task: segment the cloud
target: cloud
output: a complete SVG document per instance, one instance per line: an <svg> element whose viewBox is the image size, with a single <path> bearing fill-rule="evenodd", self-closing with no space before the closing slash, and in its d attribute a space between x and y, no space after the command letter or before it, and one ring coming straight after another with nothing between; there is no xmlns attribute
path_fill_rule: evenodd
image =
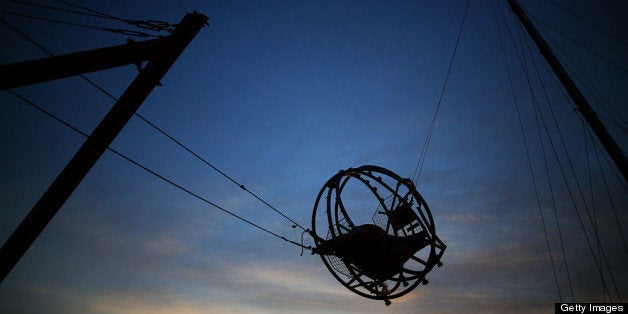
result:
<svg viewBox="0 0 628 314"><path fill-rule="evenodd" d="M124 293L112 293L96 296L89 299L87 306L91 313L126 314L143 313L153 313L157 314L162 313L203 314L220 313L258 313L257 308L244 304L238 303L209 301L205 299L187 295L175 294L160 294L130 293L126 292Z"/></svg>
<svg viewBox="0 0 628 314"><path fill-rule="evenodd" d="M281 289L291 290L294 293L321 294L337 296L344 296L352 294L343 287L330 285L328 280L322 280L320 276L320 272L314 272L291 264L287 265L275 265L273 266L264 264L256 265L240 265L236 271L238 278L246 278L246 281L255 282L256 285Z"/></svg>
<svg viewBox="0 0 628 314"><path fill-rule="evenodd" d="M170 235L160 235L144 243L146 251L152 254L159 255L182 255L187 253L191 250L191 246L181 240Z"/></svg>
<svg viewBox="0 0 628 314"><path fill-rule="evenodd" d="M479 223L488 223L492 222L496 220L493 215L485 214L459 213L461 214L448 214L441 218L444 223L456 223L466 225L471 225Z"/></svg>

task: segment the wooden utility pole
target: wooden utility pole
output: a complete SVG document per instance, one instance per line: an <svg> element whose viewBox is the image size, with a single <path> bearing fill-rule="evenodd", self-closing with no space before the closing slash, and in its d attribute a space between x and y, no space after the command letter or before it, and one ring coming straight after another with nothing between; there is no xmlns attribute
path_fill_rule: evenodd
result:
<svg viewBox="0 0 628 314"><path fill-rule="evenodd" d="M628 181L628 163L621 149L614 140L579 89L569 76L546 42L528 18L524 11L516 0L507 0L511 8L535 43L544 57L576 105L577 109L583 116L611 157L616 165L623 175L625 180Z"/></svg>
<svg viewBox="0 0 628 314"><path fill-rule="evenodd" d="M148 62L127 89L66 166L5 243L0 250L0 281L1 283L47 225L125 125L179 56L208 20L207 16L197 13L187 13L170 36L139 44L142 47L157 46L150 53L144 49L131 53L133 49L125 45L101 49L96 53L87 53L76 59L61 57L46 58L41 64L46 64L60 75L52 75L52 79L101 69L105 66L116 66L141 61L141 58L147 58ZM31 71L29 77L47 76L44 66L32 66L36 61L23 63L26 67L24 71ZM3 87L24 85L24 82L12 82L8 76ZM4 67L6 71L22 72L19 67L13 65ZM65 60L66 64L62 67L55 65L55 60Z"/></svg>

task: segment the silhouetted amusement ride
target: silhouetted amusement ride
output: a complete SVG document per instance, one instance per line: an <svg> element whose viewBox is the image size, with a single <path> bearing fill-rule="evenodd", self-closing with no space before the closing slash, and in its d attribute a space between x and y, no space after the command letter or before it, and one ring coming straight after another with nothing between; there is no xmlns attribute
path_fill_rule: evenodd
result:
<svg viewBox="0 0 628 314"><path fill-rule="evenodd" d="M312 214L311 229L307 229L249 190L245 186L214 166L157 126L140 115L136 111L183 51L208 20L208 16L196 12L186 14L182 21L168 30L172 34L140 42L129 40L127 44L96 49L0 66L0 90L6 90L37 109L35 104L10 90L19 87L131 64L137 65L139 72L134 80L115 104L91 135L82 132L61 119L41 109L46 114L87 137L86 141L0 249L0 284L4 280L105 151L110 151L190 195L264 232L319 255L329 271L346 288L361 296L391 304L391 300L406 295L419 285L428 283L426 276L436 266L441 267L446 245L436 234L435 223L427 203L418 191L414 179L404 178L383 167L368 165L341 170L325 183L315 199ZM299 227L313 237L314 245L308 246L288 239L218 205L148 168L109 146L134 114L182 148L292 223L293 228ZM519 20L541 52L582 115L599 139L625 180L628 178L628 162L619 147L533 25L515 0L507 0ZM422 166L438 112L439 101L419 162ZM140 24L163 25L152 21L119 20ZM457 36L459 40L464 22L464 16ZM447 77L455 54L454 49ZM446 78L440 99L445 91Z"/></svg>
<svg viewBox="0 0 628 314"><path fill-rule="evenodd" d="M441 259L446 246L437 236L432 215L426 202L418 192L412 180L404 178L385 168L369 165L342 170L328 180L318 194L313 209L311 234L316 245L312 250L312 254L319 254L332 275L349 290L368 298L382 300L389 306L391 299L405 295L420 284L427 284L426 274L435 266L442 266Z"/></svg>

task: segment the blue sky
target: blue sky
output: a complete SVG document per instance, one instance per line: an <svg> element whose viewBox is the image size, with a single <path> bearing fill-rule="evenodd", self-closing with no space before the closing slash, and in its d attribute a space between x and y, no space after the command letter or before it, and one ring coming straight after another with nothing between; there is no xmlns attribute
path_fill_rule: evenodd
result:
<svg viewBox="0 0 628 314"><path fill-rule="evenodd" d="M415 312L448 313L462 309L480 313L547 311L559 300L490 1L472 1L418 189L432 209L438 235L448 246L442 266L427 274L430 282L386 307L382 302L363 299L338 284L317 256L299 254L300 249L250 227L175 188L107 151L0 287L0 312L23 313L291 313L344 313ZM112 1L82 5L120 17L178 22L186 11L195 10L210 16L210 25L201 31L138 111L221 169L304 226L310 226L313 201L324 182L339 170L370 163L386 167L405 177L412 177L441 89L466 2L462 1L228 1ZM0 183L0 239L7 238L84 141L83 137L3 91L0 119L1 170ZM207 199L290 239L298 238L290 223L173 144L139 119L133 117L111 146ZM585 146L582 124L544 64L538 63L589 205L600 228L600 237L623 300L628 297L627 257L589 140ZM22 95L83 130L90 133L114 102L77 77L15 89ZM549 169L576 302L603 300L601 282L556 163L550 159ZM531 99L511 42L505 42L548 232L562 297L569 301L569 288L547 182ZM5 19L57 55L126 42L124 36L2 15ZM562 36L545 30L625 118L628 74ZM610 39L550 2L526 0L521 2L531 14L550 23L626 69L626 45ZM558 1L620 39L628 42L625 2ZM0 62L4 64L45 57L45 53L1 24ZM138 73L134 65L87 75L118 97ZM616 179L606 161L602 162L619 222L625 225L627 198L624 181ZM626 131L606 123L624 151L628 150ZM114 25L106 21L78 18L83 24ZM2 10L24 10L22 6L2 1ZM587 155L595 166L588 177ZM578 212L587 217L576 194ZM43 16L51 12L26 8ZM594 102L592 106L606 116L604 109ZM560 147L561 162L567 162ZM554 141L558 133L550 127Z"/></svg>

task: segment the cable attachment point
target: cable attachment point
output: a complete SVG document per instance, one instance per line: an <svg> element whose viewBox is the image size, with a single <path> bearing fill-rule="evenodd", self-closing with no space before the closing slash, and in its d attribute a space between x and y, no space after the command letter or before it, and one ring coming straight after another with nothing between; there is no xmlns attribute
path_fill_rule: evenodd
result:
<svg viewBox="0 0 628 314"><path fill-rule="evenodd" d="M171 32L174 30L175 26L167 22L162 21L150 20L130 20L126 22L139 28L151 30L156 31L164 31Z"/></svg>
<svg viewBox="0 0 628 314"><path fill-rule="evenodd" d="M102 30L125 35L141 37L157 37L150 34L138 31L128 30L122 29L102 28Z"/></svg>
<svg viewBox="0 0 628 314"><path fill-rule="evenodd" d="M300 256L303 256L304 250L305 249L311 250L313 255L314 253L312 246L305 246L304 243L304 234L306 233L310 233L310 229L306 229L302 232L301 237L301 242L300 247L301 245L301 251ZM292 228L296 228L296 224L292 226L294 227Z"/></svg>

